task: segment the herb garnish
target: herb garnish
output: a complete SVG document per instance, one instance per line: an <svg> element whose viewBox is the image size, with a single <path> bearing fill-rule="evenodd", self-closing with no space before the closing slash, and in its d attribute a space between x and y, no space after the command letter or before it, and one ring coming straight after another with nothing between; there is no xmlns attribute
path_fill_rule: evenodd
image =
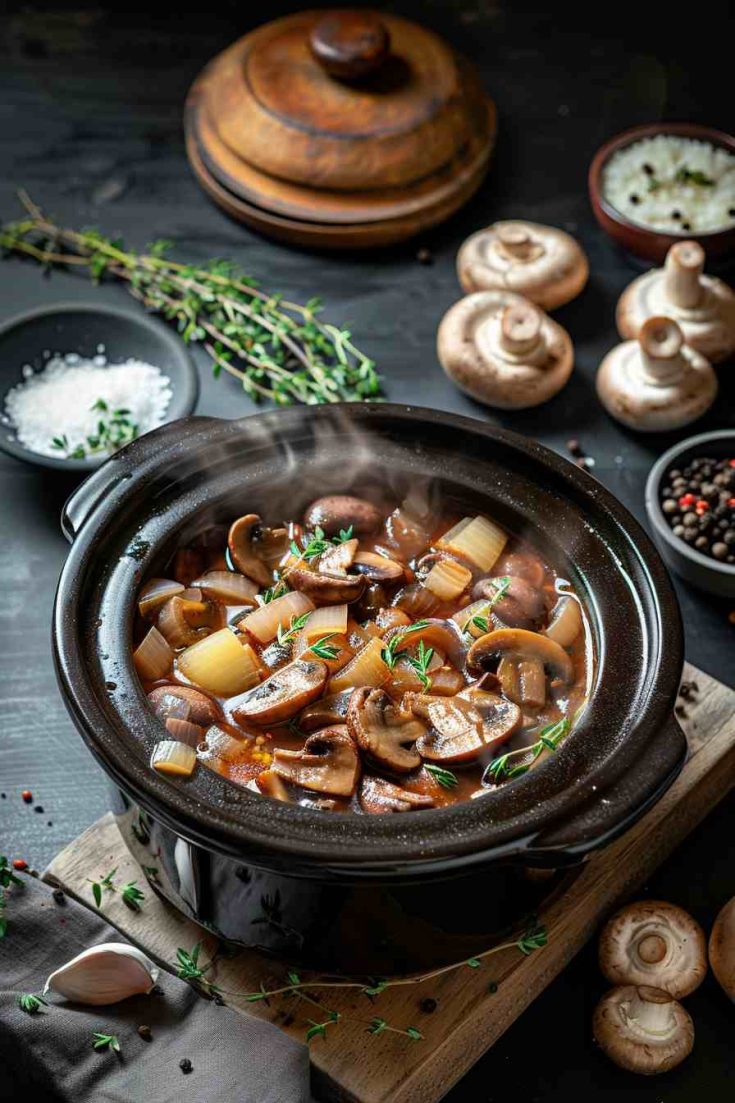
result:
<svg viewBox="0 0 735 1103"><path fill-rule="evenodd" d="M387 643L384 644L382 652L382 659L391 671L393 670L398 660L408 656L408 651L402 648L406 636L411 633L425 628L429 622L425 620L421 620L416 622L412 625L394 634Z"/></svg>
<svg viewBox="0 0 735 1103"><path fill-rule="evenodd" d="M109 1049L118 1054L122 1052L117 1036L96 1032L92 1034L94 1039L93 1046L95 1050Z"/></svg>
<svg viewBox="0 0 735 1103"><path fill-rule="evenodd" d="M4 855L0 855L0 939L4 937L7 932L7 919L4 914L6 900L4 890L12 885L22 886L23 881L14 874L7 857Z"/></svg>
<svg viewBox="0 0 735 1103"><path fill-rule="evenodd" d="M299 547L295 540L291 541L290 550L295 556L308 562L324 552L330 545L330 541L326 540L324 531L321 527L316 526L313 534L310 538L302 537L302 548Z"/></svg>
<svg viewBox="0 0 735 1103"><path fill-rule="evenodd" d="M315 653L319 658L326 659L335 659L339 654L341 649L333 645L329 645L328 641L338 634L334 631L322 637L306 649Z"/></svg>
<svg viewBox="0 0 735 1103"><path fill-rule="evenodd" d="M458 778L453 772L434 765L425 763L424 767L433 777L440 786L446 789L450 790L454 788L458 785Z"/></svg>
<svg viewBox="0 0 735 1103"><path fill-rule="evenodd" d="M138 426L130 418L130 411L124 407L110 410L108 404L100 397L89 409L104 415L98 420L96 433L86 437L86 441L72 446L65 434L53 437L51 443L51 447L65 453L65 458L74 459L81 459L88 455L115 451L137 438L139 431Z"/></svg>
<svg viewBox="0 0 735 1103"><path fill-rule="evenodd" d="M508 592L511 580L509 576L504 576L498 580L498 584L495 588L495 592L483 607L482 612L469 616L462 628L463 633L468 633L471 627L476 627L484 634L489 631L489 622L488 615L495 605L503 599ZM496 586L494 580L492 585Z"/></svg>
<svg viewBox="0 0 735 1103"><path fill-rule="evenodd" d="M700 170L691 170L685 165L678 169L675 176L675 180L680 183L693 185L701 187L711 187L715 186L716 181Z"/></svg>
<svg viewBox="0 0 735 1103"><path fill-rule="evenodd" d="M416 656L408 656L408 661L416 673L421 683L423 689L426 693L431 687L431 679L427 673L429 665L434 655L434 648L426 646L422 639L419 643Z"/></svg>
<svg viewBox="0 0 735 1103"><path fill-rule="evenodd" d="M302 305L265 292L230 260L216 259L200 266L180 264L167 258L172 243L162 239L149 245L147 254L126 251L121 241L106 238L93 228L79 231L61 227L45 216L24 191L18 194L29 217L0 227L0 248L29 256L46 266L86 268L95 284L107 276L123 282L134 297L175 325L185 343L201 342L212 362L215 378L224 371L238 380L245 393L255 401L268 399L281 406L297 402L310 404L371 399L380 396L380 380L374 362L354 347L349 330L320 321L321 302L315 297Z"/></svg>
<svg viewBox="0 0 735 1103"><path fill-rule="evenodd" d="M103 890L110 892L115 892L116 890L113 880L114 875L117 871L117 867L113 867L109 872L97 881L92 881L91 879L87 879L92 886L92 892L95 903L98 908L101 906Z"/></svg>
<svg viewBox="0 0 735 1103"><path fill-rule="evenodd" d="M34 1015L40 1013L43 1006L48 1006L46 1001L43 997L28 993L23 993L18 998L17 1002L20 1009L30 1015Z"/></svg>
<svg viewBox="0 0 735 1103"><path fill-rule="evenodd" d="M288 629L284 629L280 623L277 629L277 642L282 645L291 641L303 628L311 615L311 610L297 617L292 617Z"/></svg>
<svg viewBox="0 0 735 1103"><path fill-rule="evenodd" d="M271 587L262 592L260 596L263 605L267 605L278 597L286 593L288 588L284 580L280 578Z"/></svg>
<svg viewBox="0 0 735 1103"><path fill-rule="evenodd" d="M137 888L137 881L132 881L124 885L121 891L121 898L128 908L134 911L140 911L140 904L145 895L141 890Z"/></svg>
<svg viewBox="0 0 735 1103"><path fill-rule="evenodd" d="M333 543L338 545L347 542L353 538L353 525L351 525L346 529L341 529L338 536L333 538Z"/></svg>
<svg viewBox="0 0 735 1103"><path fill-rule="evenodd" d="M525 774L544 749L555 751L559 743L569 732L571 725L569 718L565 717L544 727L541 732L537 741L528 747L523 747L506 753L490 762L486 769L482 779L484 783L491 779L498 781L504 778L512 778ZM514 765L510 764L510 760L517 755L527 756L528 761Z"/></svg>

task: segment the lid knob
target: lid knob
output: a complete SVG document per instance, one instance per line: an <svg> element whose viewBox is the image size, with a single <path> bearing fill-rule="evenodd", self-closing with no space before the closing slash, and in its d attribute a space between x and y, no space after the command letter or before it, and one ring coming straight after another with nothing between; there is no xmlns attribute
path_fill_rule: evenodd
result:
<svg viewBox="0 0 735 1103"><path fill-rule="evenodd" d="M365 10L335 10L327 13L315 23L310 34L310 47L314 56L324 70L334 77L347 81L359 79L376 70L388 55L390 44L389 33L377 13Z"/></svg>

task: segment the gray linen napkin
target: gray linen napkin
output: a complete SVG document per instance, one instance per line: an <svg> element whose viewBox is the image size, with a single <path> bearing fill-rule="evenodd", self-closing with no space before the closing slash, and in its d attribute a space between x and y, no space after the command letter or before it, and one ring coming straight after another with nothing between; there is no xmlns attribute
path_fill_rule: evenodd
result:
<svg viewBox="0 0 735 1103"><path fill-rule="evenodd" d="M70 899L58 904L47 885L23 876L23 888L6 889L8 932L0 942L0 1102L8 1103L110 1103L310 1103L308 1050L271 1024L202 999L186 984L162 970L158 982L163 994L136 996L109 1007L86 1007L50 993L42 1014L30 1016L20 1009L17 1001L21 992L40 994L48 974L92 944L125 939L95 914ZM92 1048L94 1031L117 1036L122 1054ZM136 1030L143 1023L151 1028L152 1041L145 1041ZM188 1057L193 1071L184 1074L178 1062Z"/></svg>

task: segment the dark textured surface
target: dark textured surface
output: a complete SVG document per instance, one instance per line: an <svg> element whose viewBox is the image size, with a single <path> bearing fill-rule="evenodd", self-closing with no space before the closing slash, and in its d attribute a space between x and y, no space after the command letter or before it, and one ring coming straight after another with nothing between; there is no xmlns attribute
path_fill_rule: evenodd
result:
<svg viewBox="0 0 735 1103"><path fill-rule="evenodd" d="M35 7L13 5L0 33L0 218L15 217L14 188L21 182L51 211L75 224L95 223L139 246L158 235L174 238L184 259L231 254L273 288L299 298L321 293L332 318L350 320L357 340L379 361L389 397L494 418L458 394L444 378L434 356L434 332L442 312L460 294L452 266L457 245L468 232L497 217L524 216L558 224L580 235L590 257L593 278L582 297L556 314L576 340L577 370L566 391L546 408L497 420L562 450L574 436L596 460L595 474L642 519L645 472L670 440L641 440L609 422L593 396L594 371L604 351L614 343L613 304L634 271L597 230L586 200L585 169L598 143L622 127L658 117L694 119L732 129L731 99L723 95L718 53L724 53L723 5L708 5L706 28L669 8L645 30L624 11L578 16L571 5L534 13L521 3L504 12L485 0L460 8L443 3L401 4L400 9L440 30L478 62L501 113L499 140L490 178L471 207L425 241L374 256L321 257L275 246L233 225L201 196L184 160L180 122L181 104L190 81L208 58L256 21L243 6L212 0L207 16L133 10L136 3L109 13L78 0L71 14L52 1ZM66 552L57 519L70 482L2 456L0 463L0 569L5 595L0 612L0 790L0 835L4 849L39 866L107 807L105 782L74 732L56 691L50 657L49 620L55 582ZM588 949L449 1096L450 1100L561 1103L572 1092L601 1100L684 1103L704 1094L718 1103L732 1095L732 1011L711 980L688 1002L698 1032L695 1053L685 1066L657 1081L638 1081L610 1067L589 1042L590 1009L604 988ZM731 846L733 801L712 815L656 876L650 890L688 906L707 927L720 904L735 891ZM30 265L10 261L0 266L0 320L32 305L71 299L126 303L124 292L113 286L94 291L78 277L56 274L48 279ZM687 658L723 680L735 683L729 605L678 587L687 626ZM201 412L231 416L248 412L249 403L228 380L212 383L204 368ZM721 400L696 431L733 424L733 385L723 367ZM417 244L433 251L432 267L415 262ZM23 787L31 787L41 814L19 799Z"/></svg>

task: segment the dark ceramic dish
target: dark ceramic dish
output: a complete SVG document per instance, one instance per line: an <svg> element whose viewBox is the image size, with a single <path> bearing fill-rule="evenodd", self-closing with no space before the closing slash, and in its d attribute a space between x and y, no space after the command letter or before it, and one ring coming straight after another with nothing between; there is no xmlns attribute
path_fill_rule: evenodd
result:
<svg viewBox="0 0 735 1103"><path fill-rule="evenodd" d="M710 556L706 556L674 535L661 510L661 485L666 472L673 467L684 467L697 456L711 456L717 459L735 457L735 430L730 429L696 435L678 443L661 456L652 468L647 480L645 497L647 513L652 526L655 540L667 565L686 581L717 596L735 598L735 565L719 562Z"/></svg>
<svg viewBox="0 0 735 1103"><path fill-rule="evenodd" d="M667 134L705 141L735 154L735 137L713 128L696 124L659 122L634 127L620 133L601 146L592 160L588 175L588 187L590 200L596 219L603 230L621 247L638 257L651 262L662 263L670 247L681 240L697 240L705 250L708 260L723 260L735 251L735 227L708 233L683 232L678 234L649 229L630 220L607 200L602 193L602 174L605 164L614 153L642 139Z"/></svg>
<svg viewBox="0 0 735 1103"><path fill-rule="evenodd" d="M384 975L460 959L480 950L538 906L540 888L527 867L563 869L620 834L667 788L684 762L686 741L671 715L682 667L682 633L678 608L667 574L651 542L625 509L590 476L533 441L474 420L427 410L379 404L286 409L237 421L195 418L164 427L132 444L86 481L68 503L62 524L73 544L59 584L53 630L57 671L68 708L86 742L122 794L120 827L139 862L159 867L159 889L185 912L224 936L312 967ZM399 497L414 480L431 478L451 503L483 509L512 530L526 532L573 583L588 609L596 657L591 700L572 734L548 762L493 795L439 810L371 817L328 813L265 799L201 768L185 783L170 781L149 768L149 753L161 733L131 665L130 646L135 594L142 579L160 570L174 547L208 525L253 509L267 517L296 517L316 495L379 483Z"/></svg>
<svg viewBox="0 0 735 1103"><path fill-rule="evenodd" d="M166 415L167 422L191 414L197 402L199 387L196 365L180 338L162 322L143 313L117 307L80 303L61 303L26 312L7 321L0 328L0 410L4 410L5 398L9 390L22 381L21 367L28 363L36 372L44 366L49 351L64 354L74 352L86 357L93 357L102 345L109 363L121 362L131 358L137 358L159 368L170 380L172 396ZM17 458L42 466L85 473L94 470L104 462L105 456L95 456L78 459L42 455L27 448L18 441L12 427L0 427L0 448Z"/></svg>

